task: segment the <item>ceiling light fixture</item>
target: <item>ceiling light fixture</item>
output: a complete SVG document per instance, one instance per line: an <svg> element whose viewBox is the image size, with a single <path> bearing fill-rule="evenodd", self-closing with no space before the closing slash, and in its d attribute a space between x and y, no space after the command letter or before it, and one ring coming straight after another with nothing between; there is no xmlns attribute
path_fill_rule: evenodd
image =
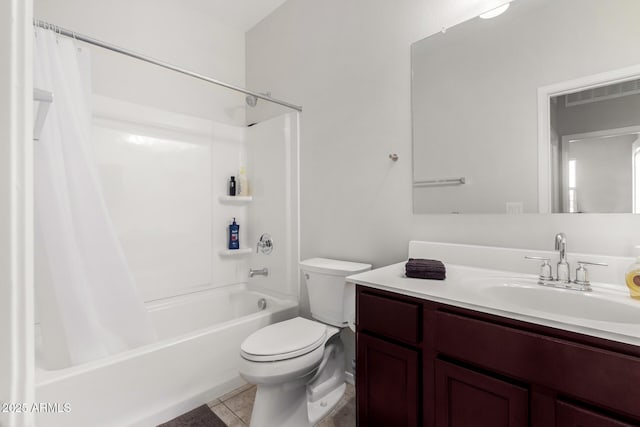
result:
<svg viewBox="0 0 640 427"><path fill-rule="evenodd" d="M506 3L502 5L490 10L489 11L479 15L480 18L485 19L490 19L498 16L505 12L509 7L511 3Z"/></svg>

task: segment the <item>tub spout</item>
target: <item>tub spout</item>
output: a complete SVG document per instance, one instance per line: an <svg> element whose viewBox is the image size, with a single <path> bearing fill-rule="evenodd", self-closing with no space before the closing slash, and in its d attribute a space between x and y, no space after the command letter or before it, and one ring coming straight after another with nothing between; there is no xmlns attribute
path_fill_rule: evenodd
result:
<svg viewBox="0 0 640 427"><path fill-rule="evenodd" d="M249 277L251 278L257 275L268 276L269 273L268 268L263 268L261 269L250 269L249 272Z"/></svg>

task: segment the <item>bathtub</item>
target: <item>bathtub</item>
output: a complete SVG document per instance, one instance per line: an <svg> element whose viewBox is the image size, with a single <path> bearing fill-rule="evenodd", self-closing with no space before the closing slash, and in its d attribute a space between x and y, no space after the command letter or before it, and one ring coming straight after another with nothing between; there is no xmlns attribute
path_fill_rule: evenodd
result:
<svg viewBox="0 0 640 427"><path fill-rule="evenodd" d="M239 352L240 344L249 334L269 324L294 317L298 310L297 301L280 299L250 290L243 283L148 303L147 306L160 337L156 343L81 365L58 370L47 370L40 368L36 357L36 402L48 404L47 409L36 413L37 426L52 427L134 427L155 426L244 384L238 373ZM262 298L266 304L264 310L257 307Z"/></svg>

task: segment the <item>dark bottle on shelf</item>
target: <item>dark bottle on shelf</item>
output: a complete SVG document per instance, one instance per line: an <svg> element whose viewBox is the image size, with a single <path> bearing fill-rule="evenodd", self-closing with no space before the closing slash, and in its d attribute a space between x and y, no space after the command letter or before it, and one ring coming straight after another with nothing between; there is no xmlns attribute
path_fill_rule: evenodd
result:
<svg viewBox="0 0 640 427"><path fill-rule="evenodd" d="M229 188L228 195L231 196L235 196L236 194L236 184L235 177L233 176L231 176L229 183Z"/></svg>

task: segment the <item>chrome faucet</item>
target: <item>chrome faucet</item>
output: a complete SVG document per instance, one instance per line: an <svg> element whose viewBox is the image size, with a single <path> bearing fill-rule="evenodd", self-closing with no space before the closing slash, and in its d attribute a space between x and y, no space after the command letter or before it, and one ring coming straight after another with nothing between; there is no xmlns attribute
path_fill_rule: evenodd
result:
<svg viewBox="0 0 640 427"><path fill-rule="evenodd" d="M590 292L591 288L588 276L588 272L584 265L607 266L607 264L603 263L588 261L577 261L578 265L575 281L571 281L570 276L569 264L566 257L566 236L563 232L555 235L555 249L559 251L559 261L557 264L557 276L554 280L552 276L552 269L550 263L550 258L546 257L532 256L524 256L525 259L542 261L540 267L538 285Z"/></svg>
<svg viewBox="0 0 640 427"><path fill-rule="evenodd" d="M555 249L559 251L559 256L560 258L557 264L557 276L556 280L562 283L570 283L570 274L569 265L566 259L566 235L563 233L558 233L555 237Z"/></svg>
<svg viewBox="0 0 640 427"><path fill-rule="evenodd" d="M249 277L251 278L257 275L268 276L269 272L268 268L264 267L266 268L258 269L250 269L249 272Z"/></svg>

